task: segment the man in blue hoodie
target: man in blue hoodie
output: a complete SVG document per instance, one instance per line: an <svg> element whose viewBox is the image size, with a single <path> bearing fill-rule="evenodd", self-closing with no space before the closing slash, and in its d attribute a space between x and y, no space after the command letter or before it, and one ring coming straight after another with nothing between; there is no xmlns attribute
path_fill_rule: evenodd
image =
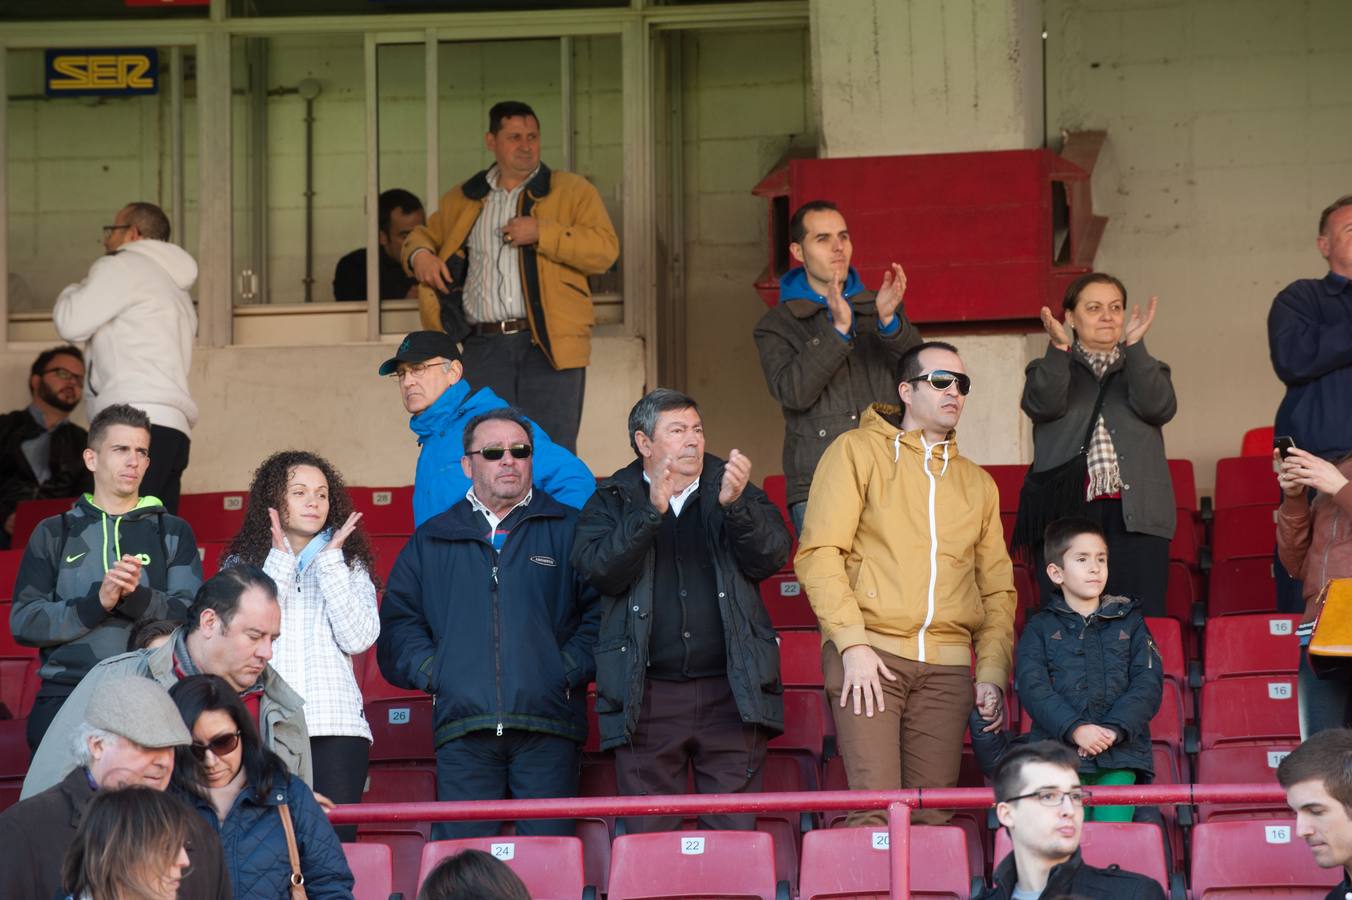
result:
<svg viewBox="0 0 1352 900"><path fill-rule="evenodd" d="M397 381L405 409L411 414L410 427L417 437L421 450L416 470L413 502L415 527L444 511L466 496L472 483L462 469L462 429L475 415L509 405L488 388L473 389L466 379L459 347L444 331L418 331L406 335L395 355L380 366L379 374ZM565 505L579 510L596 489L595 477L581 460L552 441L540 427L533 422L535 484Z"/></svg>
<svg viewBox="0 0 1352 900"><path fill-rule="evenodd" d="M753 332L769 389L782 408L786 424L783 457L789 510L796 531L800 532L813 472L823 452L837 436L857 426L860 412L874 403L897 404L895 365L904 352L922 341L920 335L905 316L902 303L907 280L900 265L893 263L877 293L867 290L851 265L852 245L845 219L833 203L816 199L800 206L790 221L790 253L801 267L791 269L781 278L779 304L765 313Z"/></svg>

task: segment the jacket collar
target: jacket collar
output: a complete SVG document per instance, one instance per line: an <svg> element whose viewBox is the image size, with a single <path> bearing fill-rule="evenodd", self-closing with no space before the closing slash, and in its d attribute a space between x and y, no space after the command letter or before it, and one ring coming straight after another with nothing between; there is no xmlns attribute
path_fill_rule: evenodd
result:
<svg viewBox="0 0 1352 900"><path fill-rule="evenodd" d="M175 662L175 653L181 642L186 656L186 634L181 627L161 646L145 653L145 661L151 677L167 688L179 680ZM292 714L303 708L304 700L276 671L271 665L267 663L259 679L265 697L286 713ZM197 665L189 658L188 663L195 670Z"/></svg>
<svg viewBox="0 0 1352 900"><path fill-rule="evenodd" d="M77 827L88 805L96 790L91 786L91 777L86 766L77 766L58 784L58 789L65 798L70 812L70 824Z"/></svg>
<svg viewBox="0 0 1352 900"><path fill-rule="evenodd" d="M726 461L721 458L706 452L703 458L703 466L698 481L700 486L698 499L701 509L706 509L711 496L716 502ZM637 458L628 465L615 472L607 482L633 493L639 493L646 496L648 492L648 486L645 480L642 460Z"/></svg>
<svg viewBox="0 0 1352 900"><path fill-rule="evenodd" d="M1049 897L1060 893L1065 889L1083 864L1080 850L1077 848L1070 858L1063 863L1052 868L1042 894ZM1012 896L1018 879L1015 854L1011 851L996 869L993 875L993 880L1000 890L1001 896L1008 897Z"/></svg>
<svg viewBox="0 0 1352 900"><path fill-rule="evenodd" d="M1103 619L1119 619L1128 615L1137 604L1135 600L1122 596L1103 594L1100 600L1100 605L1092 617ZM1061 590L1054 590L1044 608L1048 609L1059 614L1082 618L1080 614L1071 609Z"/></svg>
<svg viewBox="0 0 1352 900"><path fill-rule="evenodd" d="M537 170L526 186L526 190L534 199L538 200L549 194L551 189L552 173L547 165L541 160ZM461 189L465 197L472 201L481 201L488 193L491 188L487 178L489 168L477 173L464 183Z"/></svg>
<svg viewBox="0 0 1352 900"><path fill-rule="evenodd" d="M485 541L485 519L472 506L467 498L462 498L445 511L427 520L418 530L425 529L429 537L452 541ZM534 519L557 519L567 517L569 510L536 484L532 489L530 505L521 508L519 522L524 522Z"/></svg>
<svg viewBox="0 0 1352 900"><path fill-rule="evenodd" d="M887 440L890 456L899 461L900 453L904 450L920 456L924 455L927 447L931 458L942 461L945 454L949 463L959 455L955 429L950 431L943 442L931 444L925 439L922 430L903 431L901 427L902 411L900 406L888 404L874 403L861 416L859 427Z"/></svg>
<svg viewBox="0 0 1352 900"><path fill-rule="evenodd" d="M433 404L421 412L411 416L409 422L409 427L419 438L420 443L444 429L445 425L463 412L462 406L472 393L472 389L466 378L462 377L460 381L448 387Z"/></svg>

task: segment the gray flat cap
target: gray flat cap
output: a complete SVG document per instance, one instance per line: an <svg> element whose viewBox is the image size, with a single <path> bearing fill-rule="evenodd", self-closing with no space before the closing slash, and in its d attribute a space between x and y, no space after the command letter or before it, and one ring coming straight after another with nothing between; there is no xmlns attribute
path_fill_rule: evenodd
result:
<svg viewBox="0 0 1352 900"><path fill-rule="evenodd" d="M192 738L176 706L162 685L149 678L132 676L105 681L96 687L88 704L85 719L89 725L124 738L146 748L159 748L190 745Z"/></svg>

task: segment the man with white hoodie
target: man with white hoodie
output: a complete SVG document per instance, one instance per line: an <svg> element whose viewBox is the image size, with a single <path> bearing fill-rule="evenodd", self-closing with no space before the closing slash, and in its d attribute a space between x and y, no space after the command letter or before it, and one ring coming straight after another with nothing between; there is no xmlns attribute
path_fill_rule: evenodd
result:
<svg viewBox="0 0 1352 900"><path fill-rule="evenodd" d="M170 242L170 222L161 208L148 202L133 202L118 212L113 225L103 226L106 255L94 263L83 281L64 288L56 302L52 316L59 335L69 342L87 341L88 369L86 407L91 419L111 404L129 404L146 412L151 421L151 459L141 487L142 494L156 496L170 513L178 509L181 477L189 462L190 434L199 414L187 387L197 318L189 292L197 277L197 263L187 252Z"/></svg>

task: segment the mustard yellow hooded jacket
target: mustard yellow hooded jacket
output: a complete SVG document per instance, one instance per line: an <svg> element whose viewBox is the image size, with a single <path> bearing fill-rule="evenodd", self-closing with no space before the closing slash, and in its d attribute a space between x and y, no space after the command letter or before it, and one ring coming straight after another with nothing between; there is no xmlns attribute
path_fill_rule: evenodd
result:
<svg viewBox="0 0 1352 900"><path fill-rule="evenodd" d="M815 471L794 568L817 616L824 641L831 641L841 651L862 643L907 659L939 665L969 665L976 649L975 680L1005 687L1010 676L1016 599L1012 566L1003 536L996 483L980 466L959 455L954 432L938 444L927 444L921 431L902 432L898 407L875 404L863 414L859 427L838 437L827 449Z"/></svg>

